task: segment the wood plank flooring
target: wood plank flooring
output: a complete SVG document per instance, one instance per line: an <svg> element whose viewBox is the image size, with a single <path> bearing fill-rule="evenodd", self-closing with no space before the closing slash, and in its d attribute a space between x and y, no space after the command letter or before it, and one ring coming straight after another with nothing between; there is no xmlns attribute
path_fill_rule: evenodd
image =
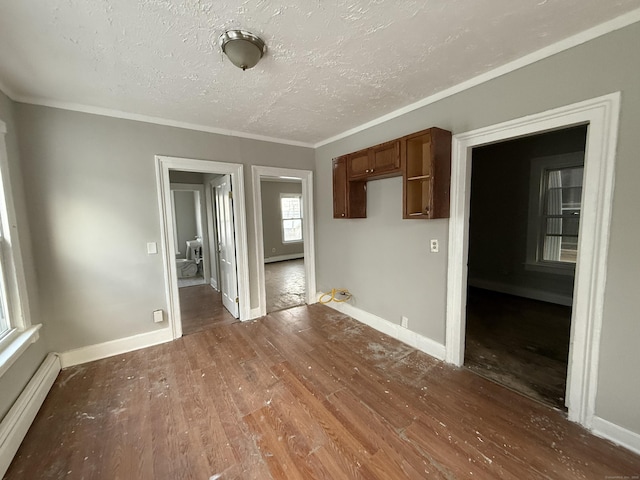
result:
<svg viewBox="0 0 640 480"><path fill-rule="evenodd" d="M8 472L6 479L287 479L577 479L629 478L640 473L640 457L595 436L566 420L564 414L526 398L463 369L452 368L326 307L316 304L282 311L252 322L218 325L170 343L63 370L53 387Z"/></svg>
<svg viewBox="0 0 640 480"><path fill-rule="evenodd" d="M306 283L304 265L304 259L297 259L264 264L265 278L266 308L266 312L269 313L297 306L304 305L306 301L305 297Z"/></svg>
<svg viewBox="0 0 640 480"><path fill-rule="evenodd" d="M469 288L467 307L465 366L475 372L514 390L554 407L564 409L571 322L571 307L553 304L476 288Z"/></svg>
<svg viewBox="0 0 640 480"><path fill-rule="evenodd" d="M217 325L234 323L239 321L229 311L225 309L222 303L222 294L214 289L209 285L203 285L184 287L179 289L180 306L183 335L187 335L207 329Z"/></svg>

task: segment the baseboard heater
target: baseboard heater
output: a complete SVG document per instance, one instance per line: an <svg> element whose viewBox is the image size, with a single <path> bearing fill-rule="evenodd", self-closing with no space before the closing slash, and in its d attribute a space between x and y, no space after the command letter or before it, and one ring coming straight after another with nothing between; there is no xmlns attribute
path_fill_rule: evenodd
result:
<svg viewBox="0 0 640 480"><path fill-rule="evenodd" d="M61 369L61 365L58 355L51 352L45 359L4 418L0 424L0 478L3 478L21 444Z"/></svg>

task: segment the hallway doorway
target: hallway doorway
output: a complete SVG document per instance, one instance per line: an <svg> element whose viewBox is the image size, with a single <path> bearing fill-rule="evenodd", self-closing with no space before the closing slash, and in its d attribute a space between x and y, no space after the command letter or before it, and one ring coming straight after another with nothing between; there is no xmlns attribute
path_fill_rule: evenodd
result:
<svg viewBox="0 0 640 480"><path fill-rule="evenodd" d="M231 302L223 303L231 316L245 321L250 318L249 274L246 231L243 171L243 165L181 158L157 156L158 190L162 224L162 248L168 309L168 320L174 339L183 335L182 315L191 322L196 315L200 322L217 318L217 292L228 297ZM187 253L190 245L198 248L193 259L178 259L183 242L177 240L175 210L172 206L171 176L190 177L189 184L198 184L205 197L205 212L200 209L201 237L184 243ZM196 278L201 270L204 284L186 286L181 280L184 276L180 265L191 262L197 264ZM225 239L234 240L220 242L220 228L216 227L220 214L216 209L217 204L224 210ZM219 246L224 243L226 268L220 268L219 264L221 257ZM216 202L215 187L220 185L225 202ZM225 282L220 276L225 273ZM187 325L188 332L192 326ZM204 312L200 308L209 309Z"/></svg>
<svg viewBox="0 0 640 480"><path fill-rule="evenodd" d="M254 210L254 221L256 237L259 290L259 304L258 311L260 316L275 311L299 305L316 303L314 222L313 191L313 175L312 171L272 167L252 166Z"/></svg>

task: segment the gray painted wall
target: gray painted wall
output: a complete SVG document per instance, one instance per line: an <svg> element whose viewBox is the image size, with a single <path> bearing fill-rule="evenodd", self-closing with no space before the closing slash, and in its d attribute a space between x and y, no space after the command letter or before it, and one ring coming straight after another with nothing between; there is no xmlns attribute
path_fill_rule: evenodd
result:
<svg viewBox="0 0 640 480"><path fill-rule="evenodd" d="M62 351L125 337L166 327L152 323L152 310L166 307L161 256L146 254L146 242L161 242L154 155L158 154L244 164L248 227L251 306L257 307L257 272L250 164L313 170L314 154L312 149L207 133L24 104L15 104L26 189L28 193L28 214L34 240L33 250L38 270L41 308L45 312L51 350Z"/></svg>
<svg viewBox="0 0 640 480"><path fill-rule="evenodd" d="M5 137L8 158L10 181L12 188L17 220L17 233L23 249L25 273L27 284L27 292L33 325L44 322L39 314L37 288L28 224L26 216L23 181L22 177L14 117L14 104L0 91L0 119L7 125L7 133ZM39 341L29 346L25 353L10 368L5 374L0 377L0 420L4 416L42 362L47 353L46 328L41 328Z"/></svg>
<svg viewBox="0 0 640 480"><path fill-rule="evenodd" d="M195 239L198 233L197 228L196 215L195 192L189 191L182 191L178 190L173 192L174 197L175 213L176 231L178 244L177 247L180 253L176 254L176 258L186 258L186 242Z"/></svg>
<svg viewBox="0 0 640 480"><path fill-rule="evenodd" d="M640 220L636 212L640 197L637 185L640 172L638 157L640 150L640 75L640 24L635 24L516 71L320 148L316 150L317 281L319 290L326 291L333 287L349 288L354 295L355 306L399 324L401 315L408 315L410 328L444 344L447 265L447 242L448 220L417 221L401 220L401 180L397 178L368 182L368 219L334 220L332 215L331 158L432 126L436 126L460 133L618 91L623 92L616 165L615 186L601 348L596 415L640 434L640 384L637 373L640 369L640 350L636 347L640 333L638 283L637 274L640 270ZM441 240L440 254L429 254L429 241L432 237Z"/></svg>
<svg viewBox="0 0 640 480"><path fill-rule="evenodd" d="M261 184L263 225L264 259L271 257L283 255L302 254L304 250L304 242L282 244L281 214L280 207L280 193L302 193L302 186L301 182L284 182L262 181Z"/></svg>

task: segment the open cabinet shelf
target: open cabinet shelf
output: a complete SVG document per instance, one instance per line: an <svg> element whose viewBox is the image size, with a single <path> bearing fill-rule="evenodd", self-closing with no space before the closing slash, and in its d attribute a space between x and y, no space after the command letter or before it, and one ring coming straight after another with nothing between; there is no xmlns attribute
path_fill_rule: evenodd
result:
<svg viewBox="0 0 640 480"><path fill-rule="evenodd" d="M451 158L451 132L436 128L432 128L402 138L401 150L403 175L403 219L420 219L447 218L449 213L450 168Z"/></svg>

